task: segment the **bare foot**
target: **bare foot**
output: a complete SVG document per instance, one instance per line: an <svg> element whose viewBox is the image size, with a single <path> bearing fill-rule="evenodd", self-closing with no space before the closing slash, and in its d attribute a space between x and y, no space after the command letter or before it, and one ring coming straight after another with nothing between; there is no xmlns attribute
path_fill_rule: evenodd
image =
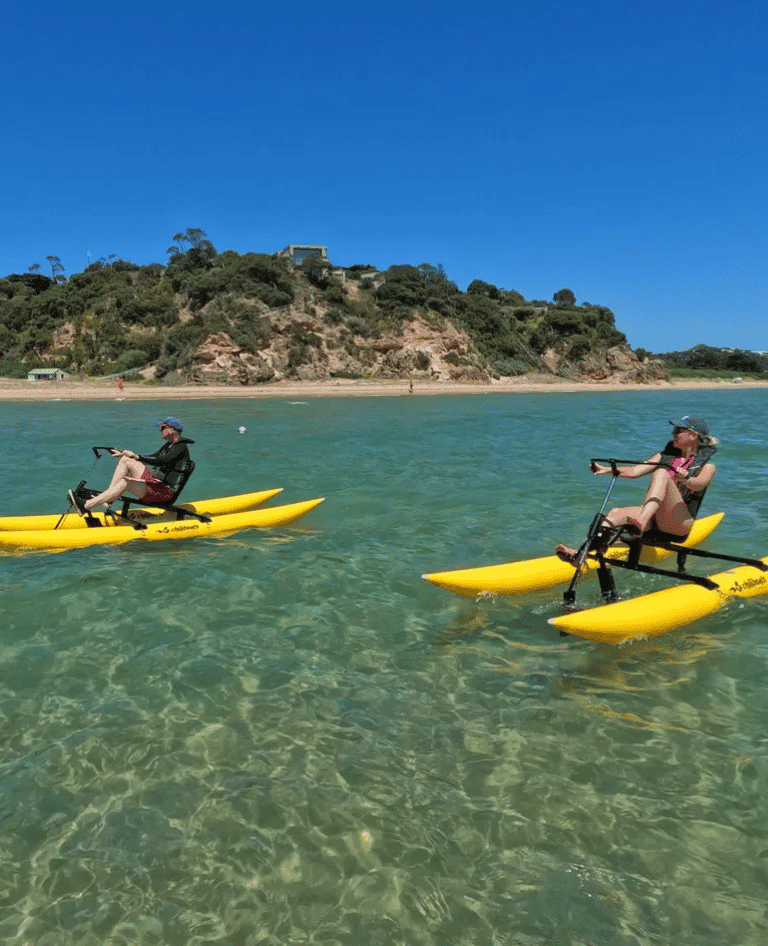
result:
<svg viewBox="0 0 768 946"><path fill-rule="evenodd" d="M569 564L574 564L577 556L577 551L571 548L569 548L561 544L558 544L555 549L555 555L563 561Z"/></svg>

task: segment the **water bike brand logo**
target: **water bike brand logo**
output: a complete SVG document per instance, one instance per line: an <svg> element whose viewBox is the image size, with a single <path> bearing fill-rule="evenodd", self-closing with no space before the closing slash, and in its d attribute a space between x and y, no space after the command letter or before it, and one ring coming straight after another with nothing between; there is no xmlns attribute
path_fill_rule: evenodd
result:
<svg viewBox="0 0 768 946"><path fill-rule="evenodd" d="M733 588L734 591L738 593L762 586L766 584L766 578L762 576L761 577L751 578L741 582L735 582Z"/></svg>
<svg viewBox="0 0 768 946"><path fill-rule="evenodd" d="M189 523L191 524L171 527L167 527L157 530L157 534L167 534L192 531L198 531L200 527L200 523Z"/></svg>

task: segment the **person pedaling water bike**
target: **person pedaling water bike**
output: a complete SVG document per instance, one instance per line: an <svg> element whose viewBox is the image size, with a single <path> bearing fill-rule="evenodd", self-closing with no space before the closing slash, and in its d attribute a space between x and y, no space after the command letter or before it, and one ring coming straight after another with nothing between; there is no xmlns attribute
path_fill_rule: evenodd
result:
<svg viewBox="0 0 768 946"><path fill-rule="evenodd" d="M629 525L642 534L656 528L682 542L688 536L695 520L705 492L716 472L716 467L710 461L717 448L717 440L711 436L708 425L703 418L686 416L678 420L669 420L673 427L673 437L661 452L655 454L644 463L616 468L618 477L632 479L652 474L642 505L612 508L606 516L603 525L609 529ZM569 562L575 560L576 551L563 545L558 545L555 550L558 556ZM595 463L590 467L595 475L616 475L612 466Z"/></svg>
<svg viewBox="0 0 768 946"><path fill-rule="evenodd" d="M148 502L171 502L180 483L190 470L191 460L187 445L195 441L182 437L183 425L179 418L171 416L156 424L165 442L154 454L139 455L129 450L111 449L111 454L119 459L110 484L103 492L94 495L92 491L68 490L68 499L81 516L88 515L94 507L112 502L126 492Z"/></svg>

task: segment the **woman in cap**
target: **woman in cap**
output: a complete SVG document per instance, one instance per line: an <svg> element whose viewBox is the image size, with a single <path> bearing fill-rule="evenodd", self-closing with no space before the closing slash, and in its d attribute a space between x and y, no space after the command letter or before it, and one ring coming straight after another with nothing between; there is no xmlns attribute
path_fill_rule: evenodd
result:
<svg viewBox="0 0 768 946"><path fill-rule="evenodd" d="M139 455L129 450L111 450L112 455L120 458L109 486L100 494L87 498L70 490L68 494L69 501L81 515L88 515L94 507L113 501L125 492L129 492L138 498L150 502L171 502L179 483L189 470L191 461L187 445L195 442L182 436L183 425L179 418L171 416L156 424L165 442L154 454Z"/></svg>
<svg viewBox="0 0 768 946"><path fill-rule="evenodd" d="M613 508L606 516L605 524L608 528L626 525L633 526L642 534L654 527L683 541L687 537L693 525L705 492L716 472L716 466L709 461L716 451L717 440L711 436L705 419L687 416L668 422L673 425L673 438L661 452L655 454L644 463L616 468L619 477L632 479L651 474L651 481L641 505ZM597 475L613 474L613 467L594 463L591 471ZM555 551L560 557L570 560L575 552L559 544Z"/></svg>

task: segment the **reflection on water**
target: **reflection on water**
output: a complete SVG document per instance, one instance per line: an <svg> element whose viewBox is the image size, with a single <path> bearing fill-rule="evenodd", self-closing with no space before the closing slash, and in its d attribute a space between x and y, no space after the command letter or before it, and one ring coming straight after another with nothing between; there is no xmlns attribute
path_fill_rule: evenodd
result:
<svg viewBox="0 0 768 946"><path fill-rule="evenodd" d="M766 790L765 609L751 600L672 635L613 649L559 636L545 622L559 604L550 596L468 602L431 587L417 576L427 570L532 556L589 521L597 494L576 461L561 482L584 507L560 510L557 494L531 497L531 482L548 449L545 437L535 457L505 449L528 431L579 417L584 455L606 455L604 414L675 416L681 394L593 396L585 413L579 397L383 399L257 405L192 402L184 406L198 429L199 496L236 492L257 459L260 487L284 485L281 503L317 495L333 497L296 528L199 542L3 557L4 611L0 657L0 931L6 943L83 944L488 944L762 944L766 941ZM11 467L42 437L75 471L83 456L36 413L60 411L59 430L117 423L139 447L146 405L19 405L9 410ZM720 542L726 551L742 551L744 512L727 509ZM699 410L718 428L739 412L698 395ZM218 483L209 472L221 450L232 451L231 479ZM21 476L13 484L19 507L35 507L34 488ZM764 555L768 531L762 520L750 538ZM538 522L554 522L546 536L531 529L531 502Z"/></svg>

